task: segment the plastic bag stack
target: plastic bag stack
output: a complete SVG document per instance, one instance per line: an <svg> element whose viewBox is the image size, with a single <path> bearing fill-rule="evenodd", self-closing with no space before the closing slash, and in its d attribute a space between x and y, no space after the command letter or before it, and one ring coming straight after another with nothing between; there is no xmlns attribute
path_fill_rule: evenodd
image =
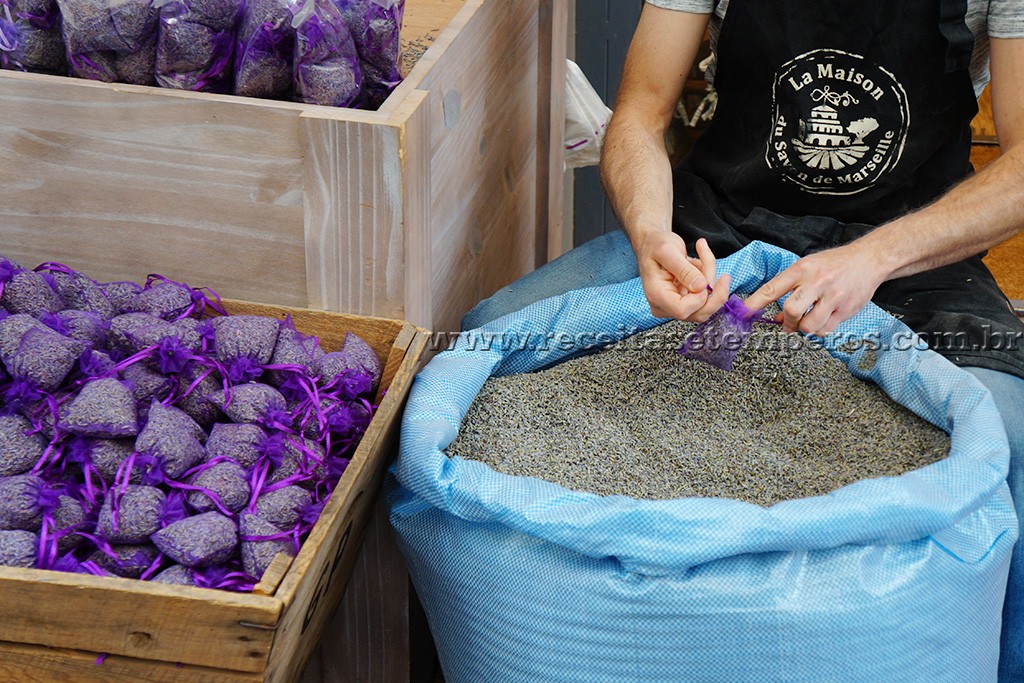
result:
<svg viewBox="0 0 1024 683"><path fill-rule="evenodd" d="M402 79L399 67L401 49L399 37L405 0L0 0L0 68L54 74L67 74L86 79L276 99L288 99L320 105L377 109Z"/></svg>

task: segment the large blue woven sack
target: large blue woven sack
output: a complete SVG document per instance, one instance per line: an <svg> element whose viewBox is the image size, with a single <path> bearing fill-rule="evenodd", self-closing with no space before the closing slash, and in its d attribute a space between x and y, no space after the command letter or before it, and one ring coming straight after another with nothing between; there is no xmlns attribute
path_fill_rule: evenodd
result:
<svg viewBox="0 0 1024 683"><path fill-rule="evenodd" d="M447 681L481 683L512 681L809 681L910 681L963 683L995 680L1001 608L1016 521L1005 479L1008 463L1008 443L991 397L978 381L921 345L903 324L872 305L842 326L826 343L854 374L874 381L896 400L953 435L950 458L899 477L860 481L826 496L787 501L767 508L725 499L646 501L573 492L552 483L500 474L480 463L444 455L472 401L488 376L533 371L571 353L561 336L607 341L663 322L651 316L638 280L546 299L461 337L456 347L433 358L415 380L404 416L399 457L387 482L391 519L430 623ZM738 291L748 293L796 259L791 253L756 243L720 263ZM883 342L874 364L860 351L836 343L862 337Z"/></svg>

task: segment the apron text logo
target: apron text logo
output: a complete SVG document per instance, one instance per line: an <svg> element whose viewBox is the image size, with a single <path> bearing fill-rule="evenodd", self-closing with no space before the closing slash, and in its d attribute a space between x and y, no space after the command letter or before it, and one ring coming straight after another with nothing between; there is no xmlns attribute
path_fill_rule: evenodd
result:
<svg viewBox="0 0 1024 683"><path fill-rule="evenodd" d="M899 161L909 122L906 92L889 71L866 61L863 57L838 50L820 49L800 55L783 66L777 75L773 95L773 124L765 156L766 162L784 178L815 194L850 195L866 190Z"/></svg>
<svg viewBox="0 0 1024 683"><path fill-rule="evenodd" d="M878 101L885 95L885 91L876 85L874 81L857 70L852 68L848 70L841 68L835 68L833 64L817 64L817 79L827 79L837 81L842 81L859 86L869 96ZM815 78L811 76L810 72L804 71L797 81L796 77L790 76L787 80L794 91L798 91L815 82Z"/></svg>

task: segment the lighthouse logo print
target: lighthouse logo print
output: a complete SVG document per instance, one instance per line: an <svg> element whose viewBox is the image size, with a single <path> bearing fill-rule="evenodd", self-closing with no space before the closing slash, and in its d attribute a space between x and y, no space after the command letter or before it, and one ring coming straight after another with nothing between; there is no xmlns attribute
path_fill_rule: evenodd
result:
<svg viewBox="0 0 1024 683"><path fill-rule="evenodd" d="M905 90L890 72L865 60L862 56L831 49L820 49L803 54L784 65L777 76L773 93L773 124L766 155L768 166L781 172L784 178L815 194L850 195L866 190L899 161L904 145L910 117Z"/></svg>

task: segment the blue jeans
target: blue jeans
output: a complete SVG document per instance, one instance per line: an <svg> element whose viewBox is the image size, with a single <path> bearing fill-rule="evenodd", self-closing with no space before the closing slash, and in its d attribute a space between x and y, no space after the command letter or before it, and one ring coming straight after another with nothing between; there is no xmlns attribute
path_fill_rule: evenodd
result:
<svg viewBox="0 0 1024 683"><path fill-rule="evenodd" d="M472 329L542 299L576 289L622 282L639 276L635 255L624 233L616 231L590 241L520 279L479 304L463 318L462 329ZM1011 459L1008 481L1019 519L1024 523L1024 380L1009 374L982 368L966 368L988 388L1003 419L1010 445ZM1024 528L1021 528L1021 540L1013 550L1006 598L1004 604L999 675L999 683L1024 683Z"/></svg>

